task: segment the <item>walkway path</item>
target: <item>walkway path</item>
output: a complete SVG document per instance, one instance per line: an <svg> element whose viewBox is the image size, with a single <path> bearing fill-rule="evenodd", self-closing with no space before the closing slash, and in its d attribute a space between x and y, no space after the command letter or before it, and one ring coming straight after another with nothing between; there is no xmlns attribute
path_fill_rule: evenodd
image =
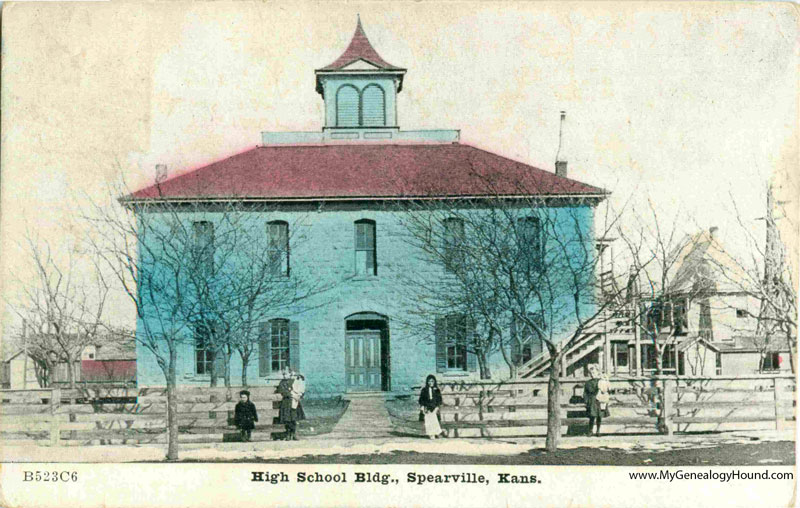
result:
<svg viewBox="0 0 800 508"><path fill-rule="evenodd" d="M318 436L325 439L370 439L392 437L393 428L388 414L382 394L377 396L353 397L350 401L347 409L330 433Z"/></svg>

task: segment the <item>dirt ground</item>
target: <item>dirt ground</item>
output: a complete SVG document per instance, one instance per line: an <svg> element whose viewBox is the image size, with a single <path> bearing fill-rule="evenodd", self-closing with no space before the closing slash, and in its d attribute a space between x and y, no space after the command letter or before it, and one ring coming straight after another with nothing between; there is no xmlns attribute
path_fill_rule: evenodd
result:
<svg viewBox="0 0 800 508"><path fill-rule="evenodd" d="M766 464L781 465L795 465L795 445L793 441L745 444L725 444L709 448L694 448L656 452L647 451L635 452L616 449L583 447L559 450L554 453L548 453L542 448L537 448L515 455L486 455L476 456L436 453L394 451L390 453L351 455L338 454L330 455L309 455L284 459L265 459L253 458L233 461L242 462L305 464L444 464L495 465L598 465L621 466L681 466L762 465Z"/></svg>

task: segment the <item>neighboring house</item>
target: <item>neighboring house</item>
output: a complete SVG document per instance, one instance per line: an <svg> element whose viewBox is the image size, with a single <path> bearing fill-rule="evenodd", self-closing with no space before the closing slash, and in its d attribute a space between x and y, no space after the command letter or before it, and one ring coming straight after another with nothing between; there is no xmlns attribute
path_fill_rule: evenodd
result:
<svg viewBox="0 0 800 508"><path fill-rule="evenodd" d="M33 358L22 349L9 355L8 359L4 360L2 364L2 372L0 372L3 387L10 389L35 389L43 387L43 385L52 386L60 385L68 382L67 362L56 362L51 372L47 373L38 367ZM75 381L80 381L81 377L79 362L73 362Z"/></svg>
<svg viewBox="0 0 800 508"><path fill-rule="evenodd" d="M16 390L25 389L35 389L40 387L33 359L28 356L24 350L19 350L8 357L2 364L2 371L0 374L0 380L4 389L12 389Z"/></svg>
<svg viewBox="0 0 800 508"><path fill-rule="evenodd" d="M127 343L111 343L100 345L87 346L81 356L81 381L91 383L136 383L136 348L133 342Z"/></svg>
<svg viewBox="0 0 800 508"><path fill-rule="evenodd" d="M734 281L746 279L740 268L725 251L717 235L717 228L710 228L691 237L677 254L676 263L667 292L670 296L669 303L659 301L646 303L651 310L648 319L661 319L662 341L665 345L663 360L663 372L685 375L739 375L763 372L790 372L789 351L782 337L769 341L757 334L760 301L746 294ZM610 343L609 370L612 374L625 375L635 372L635 341L632 328L625 322L624 333L612 335ZM650 374L656 370L655 347L645 339L640 338L641 373Z"/></svg>
<svg viewBox="0 0 800 508"><path fill-rule="evenodd" d="M370 44L359 21L354 37L345 52L334 63L316 70L316 90L324 100L325 122L321 132L263 132L263 145L146 188L121 200L140 214L158 212L158 203L182 202L209 203L208 212L186 214L185 222L210 239L218 223L212 203L236 201L245 206L262 204L264 248L276 248L285 254L278 268L285 277L291 277L295 266L310 268L325 279L333 289L292 312L276 315L262 323L263 334L257 348L257 360L249 362L248 383L266 383L279 377L281 368L290 364L306 375L310 394L402 390L424 382L425 376L434 372L443 380L476 378L476 360L463 345L468 329L462 316L413 316L403 302L402 278L412 273L441 278L445 267L420 263L420 252L403 239L402 211L386 205L409 199L428 207L443 199L453 203L468 198L475 203L490 196L479 174L498 176L495 192L509 197L541 197L543 205L554 217L569 218L564 235L580 226L591 243L595 206L607 195L606 191L567 178L565 165L555 174L459 142L458 130L401 131L399 127L396 96L402 89L406 70L386 63ZM178 353L178 383L208 385L208 368L213 359L205 347L202 331L197 329ZM152 353L140 345L137 351L139 385L164 385L164 377ZM401 324L416 319L437 321L436 334L424 340L411 334ZM308 217L297 236L286 230L301 214ZM234 354L229 368L235 383L243 366ZM499 353L490 358L496 374L504 370ZM289 237L304 239L295 247L288 244ZM515 353L528 358L533 354L529 348ZM593 245L583 246L583 251L593 252Z"/></svg>

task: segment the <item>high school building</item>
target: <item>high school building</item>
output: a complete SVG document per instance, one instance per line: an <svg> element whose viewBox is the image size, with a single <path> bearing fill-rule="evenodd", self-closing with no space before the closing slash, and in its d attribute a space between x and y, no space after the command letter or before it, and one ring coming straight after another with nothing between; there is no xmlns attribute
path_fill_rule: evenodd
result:
<svg viewBox="0 0 800 508"><path fill-rule="evenodd" d="M407 70L386 62L374 49L359 22L351 42L339 59L315 71L316 89L326 107L323 128L315 132L263 132L260 146L138 191L127 200L131 203L188 202L210 204L206 212L187 212L184 220L209 233L218 225L213 205L228 200L248 204L269 204L260 210L265 247L284 252L278 270L289 279L296 270L319 275L330 289L305 301L300 307L265 320L255 359L248 364L248 383L267 383L279 377L282 366L292 365L306 375L308 391L317 394L356 391L395 391L421 384L427 374L436 373L442 380L476 378L476 360L464 345L463 321L411 314L404 281L410 276L441 278L445 268L422 262L418 247L404 239L403 211L393 204L407 200L424 207L468 198L473 204L490 195L512 198L542 196L542 203L557 217L569 215L569 234L578 224L585 234L586 252L594 253L593 228L594 208L607 194L604 190L567 178L563 165L556 174L459 142L459 130L401 131L396 98L402 91ZM178 382L182 384L208 384L209 361L202 338L189 336L178 355ZM137 352L139 385L164 385L164 377L150 351L140 346ZM414 320L452 324L426 336L412 332ZM541 344L526 344L517 356L529 360L541 352ZM233 354L230 367L233 383L240 377L242 362ZM490 358L496 375L508 375L496 351ZM482 176L498 176L490 193Z"/></svg>

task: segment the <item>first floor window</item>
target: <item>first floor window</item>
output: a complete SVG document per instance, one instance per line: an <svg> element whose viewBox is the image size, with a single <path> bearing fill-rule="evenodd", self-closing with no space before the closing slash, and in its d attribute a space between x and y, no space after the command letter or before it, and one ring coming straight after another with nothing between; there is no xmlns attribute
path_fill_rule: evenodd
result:
<svg viewBox="0 0 800 508"><path fill-rule="evenodd" d="M447 362L447 369L456 370L466 370L467 366L467 352L466 343L467 335L466 320L464 316L460 315L451 315L447 317L447 336L446 340Z"/></svg>
<svg viewBox="0 0 800 508"><path fill-rule="evenodd" d="M271 369L273 372L280 371L289 366L290 351L289 336L289 324L287 320L282 319L272 320L270 328Z"/></svg>
<svg viewBox="0 0 800 508"><path fill-rule="evenodd" d="M211 367L214 357L210 334L206 327L201 326L195 329L195 352L196 374L203 375L211 373Z"/></svg>
<svg viewBox="0 0 800 508"><path fill-rule="evenodd" d="M300 357L299 344L299 322L278 318L264 322L260 326L260 333L258 349L259 376L267 376L273 373L279 372L288 367L298 369Z"/></svg>
<svg viewBox="0 0 800 508"><path fill-rule="evenodd" d="M628 352L628 347L626 343L612 343L612 347L614 351L613 356L615 364L615 368L628 367L628 361L629 357Z"/></svg>
<svg viewBox="0 0 800 508"><path fill-rule="evenodd" d="M781 359L780 354L776 352L767 352L762 358L762 362L761 371L767 371L778 370L780 369Z"/></svg>
<svg viewBox="0 0 800 508"><path fill-rule="evenodd" d="M642 356L645 370L657 370L657 365L658 355L655 346L650 344L646 345L642 345ZM662 371L675 370L675 351L673 345L665 345L660 348L660 352L662 367Z"/></svg>
<svg viewBox="0 0 800 508"><path fill-rule="evenodd" d="M543 343L540 334L544 332L546 325L543 313L528 313L528 317L533 323L524 322L516 326L518 334L513 352L517 365L523 365L531 360L542 352L543 348Z"/></svg>

